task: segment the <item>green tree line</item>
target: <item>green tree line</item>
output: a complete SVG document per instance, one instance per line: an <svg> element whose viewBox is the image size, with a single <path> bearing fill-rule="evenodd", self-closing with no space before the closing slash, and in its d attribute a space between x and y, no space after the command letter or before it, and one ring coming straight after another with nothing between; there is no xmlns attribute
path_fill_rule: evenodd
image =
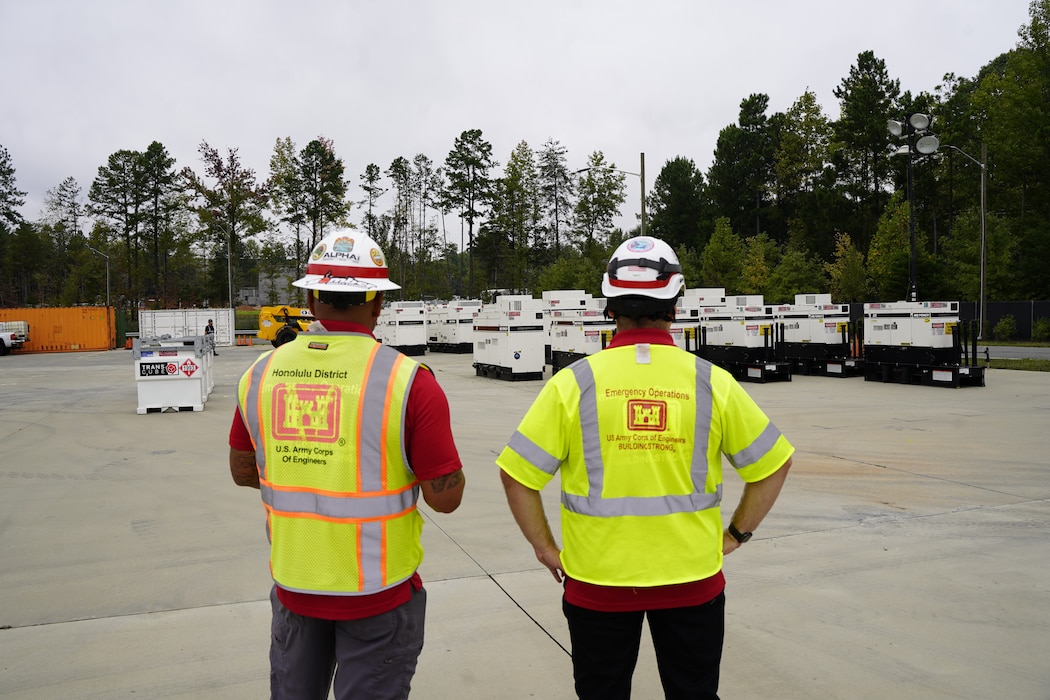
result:
<svg viewBox="0 0 1050 700"><path fill-rule="evenodd" d="M0 144L0 306L67 305L110 302L119 308L227 305L240 288L260 287L260 279L295 279L314 243L334 228L350 227L374 237L384 249L403 299L473 297L493 288L535 293L550 289L583 289L597 295L601 270L613 246L639 230L616 227L635 175L593 150L580 170L570 170L568 149L553 138L538 146L520 141L500 164L480 128L457 135L443 158L397 155L387 166L365 163L354 178L331 139L321 136L300 147L287 137L277 138L265 176L243 165L237 148L200 143L196 167L178 167L162 143L113 152L90 184L67 178L46 193L42 220L26 221L18 211L25 201L12 155ZM984 255L987 300L1050 299L1050 0L1033 0L1015 48L993 59L971 78L947 74L940 84L918 94L903 91L874 52L863 51L834 91L840 115L825 115L815 94L807 90L784 112L770 112L768 94L754 93L742 98L736 120L720 130L710 167L703 173L686 154L664 162L645 191L647 233L667 239L684 261L689 286L724 287L732 294L762 294L771 302L791 301L798 292L830 292L837 302L905 299L909 289L912 239L916 247L919 299L977 300ZM887 119L903 120L915 113L929 114L941 146L933 155L899 154L901 142L887 130ZM296 302L299 294L285 282L264 292L264 302Z"/></svg>

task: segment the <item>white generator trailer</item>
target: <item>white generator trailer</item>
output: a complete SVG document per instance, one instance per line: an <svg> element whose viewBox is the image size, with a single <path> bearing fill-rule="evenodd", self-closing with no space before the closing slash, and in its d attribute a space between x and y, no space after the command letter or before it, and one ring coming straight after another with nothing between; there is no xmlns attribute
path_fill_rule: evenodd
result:
<svg viewBox="0 0 1050 700"><path fill-rule="evenodd" d="M615 322L605 317L604 313L606 302L605 298L596 298L581 290L554 290L545 292L541 295L547 306L546 310L549 336L549 342L546 360L554 373L580 359L603 349L611 339L615 329Z"/></svg>
<svg viewBox="0 0 1050 700"><path fill-rule="evenodd" d="M504 295L496 298L494 303L484 306L473 320L473 365L478 376L514 381L542 379L545 365L545 347L548 336L545 315L545 302L530 295Z"/></svg>
<svg viewBox="0 0 1050 700"><path fill-rule="evenodd" d="M793 304L772 305L768 307L776 325L777 339L777 356L784 361L791 362L793 373L839 377L859 375L862 371L862 363L856 352L854 327L851 322L850 304L833 304L830 294L798 294Z"/></svg>
<svg viewBox="0 0 1050 700"><path fill-rule="evenodd" d="M675 319L672 323L670 331L672 338L677 346L689 352L695 353L699 346L700 330L700 320L705 309L722 309L726 307L727 300L725 288L687 288L685 292L676 302Z"/></svg>
<svg viewBox="0 0 1050 700"><path fill-rule="evenodd" d="M428 314L427 322L428 330L427 337L428 349L436 352L465 354L473 351L473 320L482 309L482 302L477 299L465 299L463 300L454 300L433 309Z"/></svg>
<svg viewBox="0 0 1050 700"><path fill-rule="evenodd" d="M927 301L923 302L894 302L866 303L864 307L863 344L865 380L950 387L969 386L984 386L984 368L977 364L976 339L972 332L973 323L960 321L960 302ZM966 344L968 339L972 341L972 356ZM964 353L968 363L963 363Z"/></svg>
<svg viewBox="0 0 1050 700"><path fill-rule="evenodd" d="M791 381L791 364L779 359L776 354L776 325L772 315L762 303L760 297L743 297L729 297L727 301L744 301L753 302L744 305L730 304L724 307L705 307L700 310L699 344L695 354L724 368L741 382Z"/></svg>
<svg viewBox="0 0 1050 700"><path fill-rule="evenodd" d="M424 355L427 349L426 304L422 301L395 301L384 307L377 321L375 332L377 340L398 350L406 355L413 356Z"/></svg>

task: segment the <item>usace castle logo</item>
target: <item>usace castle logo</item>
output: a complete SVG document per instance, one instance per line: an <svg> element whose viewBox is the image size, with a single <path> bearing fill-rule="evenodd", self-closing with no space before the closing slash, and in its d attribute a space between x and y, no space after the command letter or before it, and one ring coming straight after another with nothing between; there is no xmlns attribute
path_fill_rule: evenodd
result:
<svg viewBox="0 0 1050 700"><path fill-rule="evenodd" d="M660 400L628 400L627 405L627 425L630 430L643 431L665 431L667 427L667 402Z"/></svg>
<svg viewBox="0 0 1050 700"><path fill-rule="evenodd" d="M278 384L272 392L273 438L287 440L307 440L313 442L336 442L338 438L340 415L340 392L338 386L303 384Z"/></svg>

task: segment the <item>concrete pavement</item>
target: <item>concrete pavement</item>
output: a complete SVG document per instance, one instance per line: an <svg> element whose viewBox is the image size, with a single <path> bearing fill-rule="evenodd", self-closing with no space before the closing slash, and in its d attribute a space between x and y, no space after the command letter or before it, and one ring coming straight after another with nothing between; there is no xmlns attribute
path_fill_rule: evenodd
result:
<svg viewBox="0 0 1050 700"><path fill-rule="evenodd" d="M722 687L723 698L1050 698L1050 477L1050 374L987 370L987 386L956 389L865 382L860 378L796 377L790 382L746 386L798 449L792 474L779 503L751 542L727 559L727 632ZM139 415L130 352L13 355L0 359L0 698L267 698L268 573L262 509L256 491L234 487L228 475L226 437L235 402L235 380L264 347L224 347L215 364L216 387L203 411ZM453 514L426 513L424 578L429 594L427 641L413 686L413 698L572 698L571 663L557 585L535 560L507 510L493 460L542 384L475 378L470 356L429 354L426 358L449 396L456 436L469 479L464 504ZM635 676L636 698L662 697L647 640ZM723 512L734 508L741 486L728 475ZM553 523L557 523L557 494L552 487L544 496Z"/></svg>

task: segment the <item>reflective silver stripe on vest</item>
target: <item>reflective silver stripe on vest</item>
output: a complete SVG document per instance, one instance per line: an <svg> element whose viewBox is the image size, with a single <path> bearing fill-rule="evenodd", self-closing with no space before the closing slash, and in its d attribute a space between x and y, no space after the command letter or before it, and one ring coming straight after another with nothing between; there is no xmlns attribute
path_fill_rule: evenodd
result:
<svg viewBox="0 0 1050 700"><path fill-rule="evenodd" d="M266 480L266 450L261 430L259 403L262 380L269 366L273 360L273 350L259 360L252 366L242 417L245 421L255 447L255 456L261 480Z"/></svg>
<svg viewBox="0 0 1050 700"><path fill-rule="evenodd" d="M378 519L410 509L415 503L414 488L409 488L400 493L382 496L370 495L365 498L350 498L304 491L275 490L268 486L262 484L260 490L264 503L281 513L299 513L314 514L329 518L364 520Z"/></svg>
<svg viewBox="0 0 1050 700"><path fill-rule="evenodd" d="M530 464L544 472L552 475L556 473L562 461L546 451L529 438L516 430L508 442L508 446Z"/></svg>
<svg viewBox="0 0 1050 700"><path fill-rule="evenodd" d="M714 493L705 493L705 486L708 469L706 453L712 413L710 378L711 364L696 359L696 419L691 460L691 476L694 492L690 494L645 497L602 498L605 471L601 453L601 443L594 375L589 361L585 359L569 366L575 377L580 390L580 412L585 464L588 476L588 497L562 492L562 504L569 512L598 517L641 516L658 516L686 512L694 512L720 506L722 489L720 483Z"/></svg>
<svg viewBox="0 0 1050 700"><path fill-rule="evenodd" d="M780 430L770 421L762 432L749 446L734 454L727 456L732 465L738 470L754 464L772 449L781 435Z"/></svg>
<svg viewBox="0 0 1050 700"><path fill-rule="evenodd" d="M359 416L361 435L359 460L362 465L375 465L375 469L361 469L362 483L358 486L361 492L374 492L383 490L382 475L383 431L386 415L385 403L388 384L394 379L392 374L395 364L401 353L391 347L380 344L376 350L370 370L365 382L362 405L363 413ZM402 426L400 447L402 464L408 464L405 448L403 429L408 393L419 365L415 365L406 387L405 397L402 403L402 414L399 418Z"/></svg>

